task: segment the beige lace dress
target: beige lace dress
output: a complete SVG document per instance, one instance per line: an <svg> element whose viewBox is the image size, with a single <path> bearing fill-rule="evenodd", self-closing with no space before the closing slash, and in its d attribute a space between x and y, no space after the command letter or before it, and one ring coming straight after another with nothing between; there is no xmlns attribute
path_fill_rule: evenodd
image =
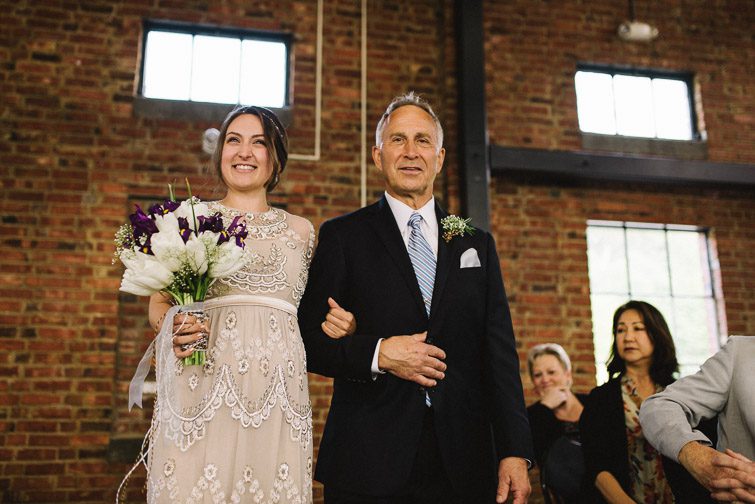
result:
<svg viewBox="0 0 755 504"><path fill-rule="evenodd" d="M297 308L305 286L314 243L314 231L310 222L279 209L271 209L261 214L244 214L248 231L243 268L234 276L216 281L209 292L203 308L212 322L205 366L184 366L173 354L170 340L156 342L158 389L148 455L147 502L152 503L310 503L312 499L312 415L308 392L305 353L297 321ZM210 203L211 210L221 212L227 225L239 212L216 203Z"/></svg>

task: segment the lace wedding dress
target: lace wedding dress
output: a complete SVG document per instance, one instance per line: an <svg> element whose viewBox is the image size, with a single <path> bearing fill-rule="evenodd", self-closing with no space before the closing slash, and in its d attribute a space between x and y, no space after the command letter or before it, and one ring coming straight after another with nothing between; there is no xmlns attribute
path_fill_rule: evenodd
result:
<svg viewBox="0 0 755 504"><path fill-rule="evenodd" d="M181 503L310 503L312 499L312 414L309 400L305 353L297 321L296 310L305 287L314 243L314 230L310 222L279 209L271 209L261 214L243 214L248 228L243 268L233 276L216 281L208 293L204 308L210 320L210 336L205 366L185 366L174 356L171 341L158 341L156 346L158 389L149 444L148 461L147 502L152 503L174 502ZM221 212L226 224L241 213L215 202L210 204L210 210Z"/></svg>

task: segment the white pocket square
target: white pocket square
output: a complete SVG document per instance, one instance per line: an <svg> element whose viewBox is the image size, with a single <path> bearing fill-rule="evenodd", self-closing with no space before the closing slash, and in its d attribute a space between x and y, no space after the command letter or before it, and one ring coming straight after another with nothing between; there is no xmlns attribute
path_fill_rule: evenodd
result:
<svg viewBox="0 0 755 504"><path fill-rule="evenodd" d="M468 268L481 267L481 265L476 249L470 248L463 253L460 259L460 268Z"/></svg>

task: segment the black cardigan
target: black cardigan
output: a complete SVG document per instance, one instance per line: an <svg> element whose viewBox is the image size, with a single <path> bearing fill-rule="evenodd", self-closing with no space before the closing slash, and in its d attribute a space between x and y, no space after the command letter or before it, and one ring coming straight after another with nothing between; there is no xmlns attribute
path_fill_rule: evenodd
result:
<svg viewBox="0 0 755 504"><path fill-rule="evenodd" d="M587 481L594 483L598 474L603 471L608 471L613 475L627 494L631 495L626 427L621 389L621 375L596 388L591 391L585 403L585 407L580 419L580 432L585 458ZM606 502L599 495L598 502Z"/></svg>
<svg viewBox="0 0 755 504"><path fill-rule="evenodd" d="M552 410L538 402L536 402L527 408L530 426L532 432L536 459L538 466L542 467L545 456L548 450L557 439L564 434L564 423L556 418ZM584 406L587 399L587 394L575 394L579 402Z"/></svg>

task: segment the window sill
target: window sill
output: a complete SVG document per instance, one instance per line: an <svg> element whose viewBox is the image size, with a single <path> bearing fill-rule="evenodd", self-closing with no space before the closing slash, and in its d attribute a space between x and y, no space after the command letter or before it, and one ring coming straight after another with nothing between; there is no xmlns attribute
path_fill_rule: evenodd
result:
<svg viewBox="0 0 755 504"><path fill-rule="evenodd" d="M708 158L707 142L694 140L688 141L633 137L614 135L606 135L590 133L581 133L583 151L602 151L616 153L648 155L683 160L704 160Z"/></svg>
<svg viewBox="0 0 755 504"><path fill-rule="evenodd" d="M213 103L147 98L143 96L135 96L133 103L133 116L140 118L193 121L215 123L218 127L226 116L236 105ZM293 114L291 106L283 108L270 108L279 118L286 127L291 124Z"/></svg>

